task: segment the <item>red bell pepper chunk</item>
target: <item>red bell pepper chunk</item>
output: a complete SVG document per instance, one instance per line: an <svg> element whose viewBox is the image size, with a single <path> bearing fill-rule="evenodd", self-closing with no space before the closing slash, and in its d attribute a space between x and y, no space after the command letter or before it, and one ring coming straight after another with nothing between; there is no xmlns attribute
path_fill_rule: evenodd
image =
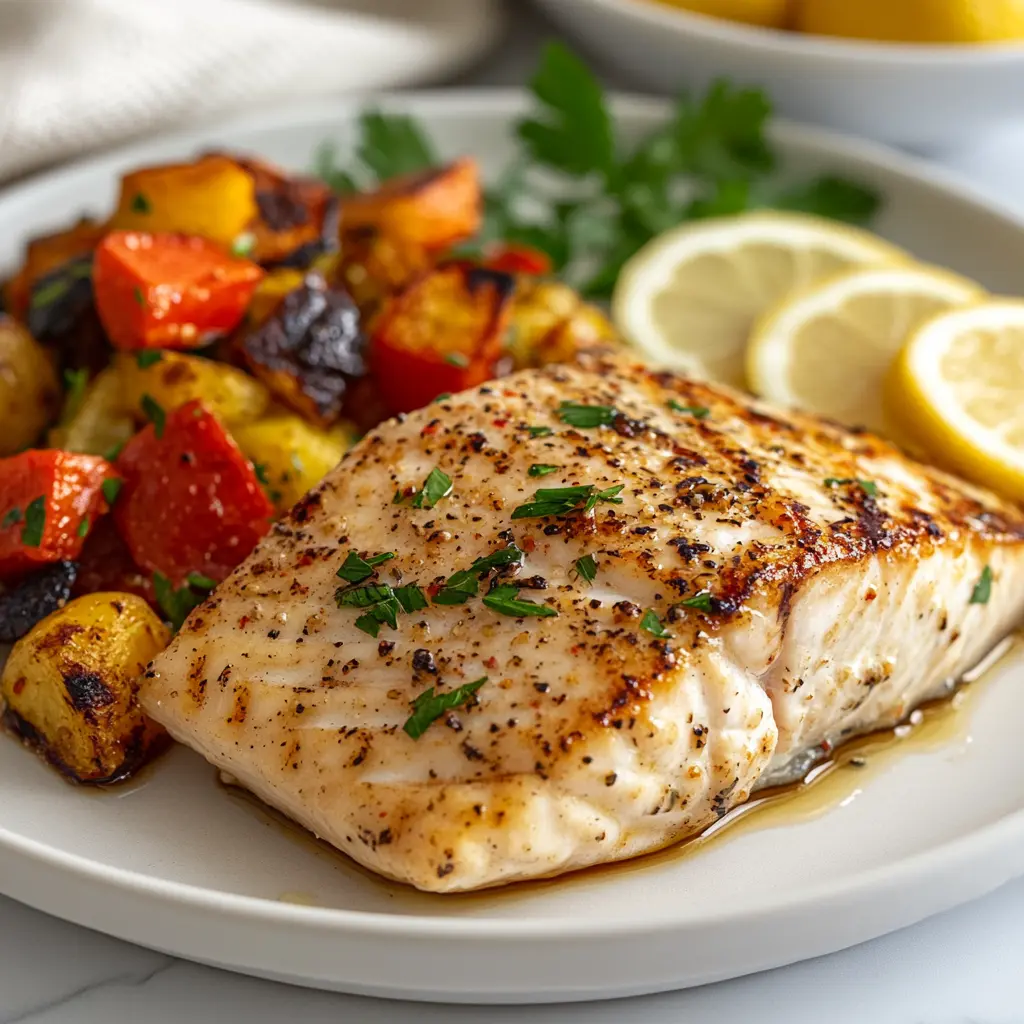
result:
<svg viewBox="0 0 1024 1024"><path fill-rule="evenodd" d="M113 517L103 517L90 532L78 558L78 571L72 594L76 597L99 592L115 592L136 594L159 611L151 575L144 572L136 565L127 546L117 530Z"/></svg>
<svg viewBox="0 0 1024 1024"><path fill-rule="evenodd" d="M103 482L115 476L113 467L101 457L50 450L29 450L0 460L0 579L15 577L42 564L77 558L92 525L108 508L103 492Z"/></svg>
<svg viewBox="0 0 1024 1024"><path fill-rule="evenodd" d="M251 261L231 256L221 245L203 238L169 233L115 231L107 234L95 251L93 270L93 287L98 314L113 346L125 350L153 348L189 349L202 346L216 336L232 331L241 321L253 292L263 276L263 270Z"/></svg>
<svg viewBox="0 0 1024 1024"><path fill-rule="evenodd" d="M546 276L552 272L552 262L547 253L528 245L515 243L496 243L484 252L484 265L489 268L511 274L523 274L535 276Z"/></svg>
<svg viewBox="0 0 1024 1024"><path fill-rule="evenodd" d="M452 393L474 387L496 376L504 348L515 281L506 274L459 261L430 270L387 301L374 325L369 350L371 371L390 413L406 412L425 406L441 393Z"/></svg>
<svg viewBox="0 0 1024 1024"><path fill-rule="evenodd" d="M160 435L152 423L127 442L115 464L125 483L114 509L116 523L136 563L146 571L163 573L176 588L193 571L220 581L245 558L268 529L273 510L252 466L212 413L196 400L167 413Z"/></svg>

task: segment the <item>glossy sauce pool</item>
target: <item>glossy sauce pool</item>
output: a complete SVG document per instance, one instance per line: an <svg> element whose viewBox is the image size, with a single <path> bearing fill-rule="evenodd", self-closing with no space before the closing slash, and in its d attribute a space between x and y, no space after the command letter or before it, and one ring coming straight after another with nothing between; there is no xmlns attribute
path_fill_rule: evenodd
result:
<svg viewBox="0 0 1024 1024"><path fill-rule="evenodd" d="M474 902L507 900L554 885L563 886L582 881L592 882L600 873L650 870L668 860L691 856L756 829L766 829L809 821L854 800L871 780L884 773L893 758L903 754L949 748L954 754L970 742L971 704L1002 662L1024 647L1024 630L1004 639L980 664L966 674L949 696L921 705L902 724L854 738L833 749L799 781L755 792L751 798L696 835L649 854L553 876L470 893L439 894L417 893L419 898ZM341 868L364 877L369 883L398 895L413 892L408 886L384 878L356 863L243 789L221 779L225 791L265 822L272 822L296 842L332 853ZM277 894L280 901L313 906L321 904L315 894L294 891Z"/></svg>

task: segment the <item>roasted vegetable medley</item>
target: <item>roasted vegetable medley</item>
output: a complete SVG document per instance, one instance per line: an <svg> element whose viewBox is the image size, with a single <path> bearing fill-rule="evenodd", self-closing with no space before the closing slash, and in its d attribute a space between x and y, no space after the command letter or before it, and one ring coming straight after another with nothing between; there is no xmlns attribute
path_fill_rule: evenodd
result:
<svg viewBox="0 0 1024 1024"><path fill-rule="evenodd" d="M605 297L625 258L669 224L771 203L855 220L868 216L878 200L862 187L833 177L770 192L773 155L763 131L770 107L760 93L719 84L700 102L681 97L673 119L630 152L618 138L600 85L581 61L562 46L551 45L531 85L537 109L518 123L520 158L485 192L473 158L444 163L411 117L370 112L361 118L362 137L346 167L328 148L319 153L317 176L295 175L249 155L210 151L189 162L134 169L122 177L116 208L107 219L86 218L28 242L21 267L2 285L0 323L0 644L16 642L0 680L5 723L76 781L106 782L129 774L159 738L142 718L134 698L138 670L211 590L241 562L279 516L322 478L358 436L386 418L518 369L571 360L581 348L617 343L605 314L581 296ZM536 189L530 170L556 185L554 193Z"/></svg>

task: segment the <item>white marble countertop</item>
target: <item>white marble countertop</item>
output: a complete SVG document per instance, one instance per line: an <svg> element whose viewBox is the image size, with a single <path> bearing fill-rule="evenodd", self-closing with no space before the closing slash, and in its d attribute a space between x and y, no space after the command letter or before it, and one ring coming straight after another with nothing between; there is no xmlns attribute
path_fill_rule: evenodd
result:
<svg viewBox="0 0 1024 1024"><path fill-rule="evenodd" d="M1024 879L976 903L852 950L768 973L687 992L619 1002L556 1007L502 1008L424 1006L318 993L224 973L143 950L59 921L0 898L0 1024L203 1024L233 1020L264 1024L352 1021L361 1024L456 1024L488 1020L501 1024L596 1024L640 1020L648 1024L690 1021L785 1021L789 1024L968 1024L1008 1024L1024 1020ZM1024 123L1019 129L975 144L971 150L947 154L941 162L968 177L992 196L1024 210ZM517 8L516 42L503 47L497 61L468 82L520 83L532 64L541 26Z"/></svg>

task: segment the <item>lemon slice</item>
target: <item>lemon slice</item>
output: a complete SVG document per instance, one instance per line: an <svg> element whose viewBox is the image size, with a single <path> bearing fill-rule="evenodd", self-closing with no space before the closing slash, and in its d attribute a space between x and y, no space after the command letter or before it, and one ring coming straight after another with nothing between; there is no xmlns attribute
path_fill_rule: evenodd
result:
<svg viewBox="0 0 1024 1024"><path fill-rule="evenodd" d="M885 410L902 430L919 442L935 462L1021 502L1024 498L1024 301L998 299L950 311L925 323L913 334L890 369L885 386Z"/></svg>
<svg viewBox="0 0 1024 1024"><path fill-rule="evenodd" d="M851 426L864 426L884 433L882 394L885 374L907 337L922 323L949 308L978 300L984 293L980 285L945 270L917 264L871 268L848 271L790 297L768 312L755 326L747 355L747 373L754 392L784 406L817 413Z"/></svg>
<svg viewBox="0 0 1024 1024"><path fill-rule="evenodd" d="M754 319L793 290L853 266L909 263L908 255L872 234L824 219L798 214L766 212L696 222L671 230L642 248L625 266L616 285L612 304L613 318L624 337L659 365L740 387L745 385L744 352Z"/></svg>

